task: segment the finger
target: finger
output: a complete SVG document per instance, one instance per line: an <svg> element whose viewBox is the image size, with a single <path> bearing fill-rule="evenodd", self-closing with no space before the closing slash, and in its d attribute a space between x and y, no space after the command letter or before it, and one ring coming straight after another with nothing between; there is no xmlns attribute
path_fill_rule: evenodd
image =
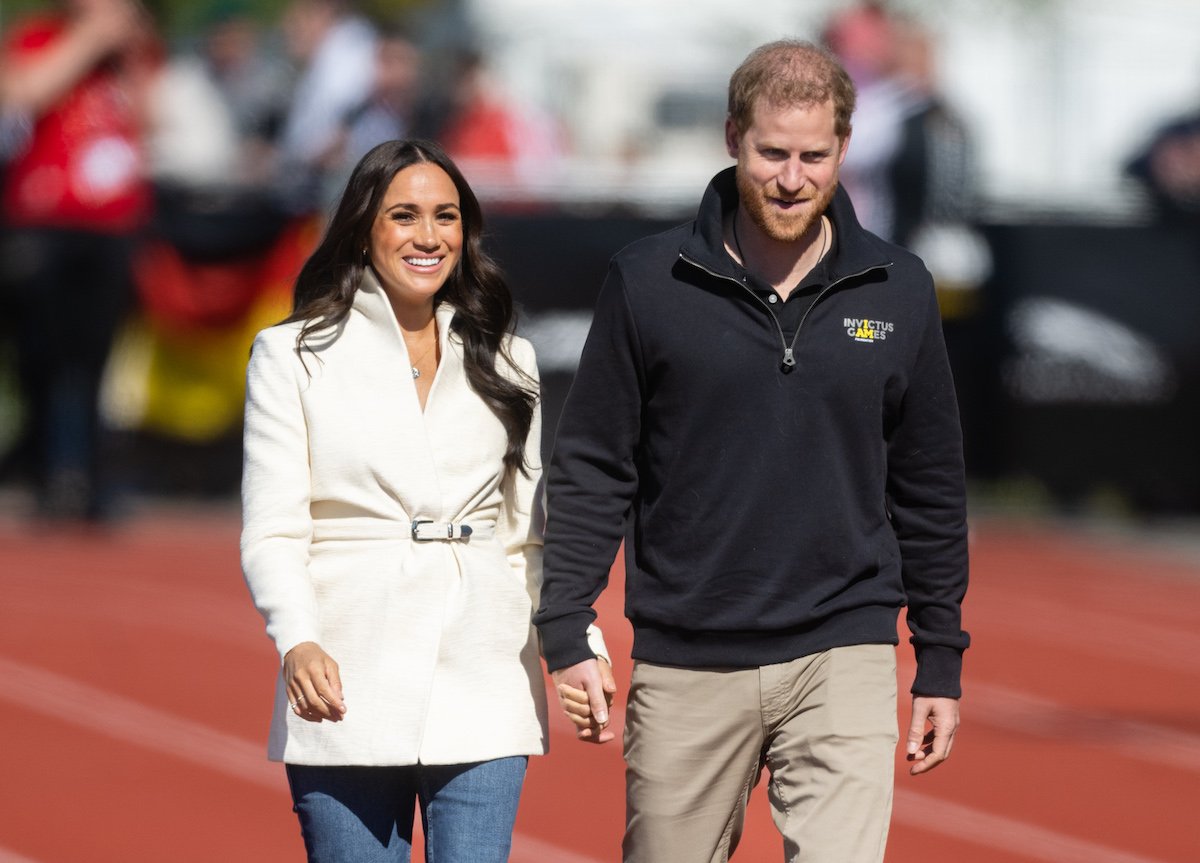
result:
<svg viewBox="0 0 1200 863"><path fill-rule="evenodd" d="M612 670L611 665L606 661L602 659L598 661L598 666L601 678L602 688L606 696L607 703L611 706L612 700L617 690L615 679Z"/></svg>
<svg viewBox="0 0 1200 863"><path fill-rule="evenodd" d="M608 712L609 698L602 688L601 682L597 677L585 681L587 692L592 714L596 723L601 727L607 725L609 717Z"/></svg>
<svg viewBox="0 0 1200 863"><path fill-rule="evenodd" d="M341 711L335 706L323 695L318 695L315 701L308 702L308 710L314 715L333 721L339 721L342 717Z"/></svg>
<svg viewBox="0 0 1200 863"><path fill-rule="evenodd" d="M917 775L928 772L938 766L944 759L942 756L931 751L924 751L919 753L919 757L913 758L914 762L910 770L910 775Z"/></svg>
<svg viewBox="0 0 1200 863"><path fill-rule="evenodd" d="M570 714L565 714L567 718L576 728L576 732L596 727L589 716L582 716Z"/></svg>
<svg viewBox="0 0 1200 863"><path fill-rule="evenodd" d="M929 755L932 750L934 735L934 730L928 730L921 739L915 752L908 753L908 760L918 759L922 759Z"/></svg>
<svg viewBox="0 0 1200 863"><path fill-rule="evenodd" d="M616 683L610 665L602 659L598 664L600 670L601 680L601 686L607 706L611 708L617 689Z"/></svg>
<svg viewBox="0 0 1200 863"><path fill-rule="evenodd" d="M314 689L317 695L317 702L310 705L324 716L333 720L340 720L345 711L344 706L333 689L327 681L319 679L315 683Z"/></svg>
<svg viewBox="0 0 1200 863"><path fill-rule="evenodd" d="M935 730L929 732L922 741L922 746L915 755L908 759L915 762L910 770L910 775L917 775L928 772L941 764L948 757L948 752L945 747L946 743L944 736L940 735Z"/></svg>
<svg viewBox="0 0 1200 863"><path fill-rule="evenodd" d="M333 660L329 660L327 667L326 674L330 689L334 697L334 703L338 706L342 713L345 713L346 708L339 667Z"/></svg>
<svg viewBox="0 0 1200 863"><path fill-rule="evenodd" d="M297 716L311 722L318 722L322 721L322 717L311 709L308 702L308 697L302 693L289 703L290 708Z"/></svg>
<svg viewBox="0 0 1200 863"><path fill-rule="evenodd" d="M303 706L303 718L324 718L333 719L335 715L334 711L320 694L318 690L316 681L306 680L302 683L303 693L297 704Z"/></svg>
<svg viewBox="0 0 1200 863"><path fill-rule="evenodd" d="M572 719L580 719L586 722L591 721L591 711L590 704L586 702L566 701L560 702L560 706L565 714Z"/></svg>
<svg viewBox="0 0 1200 863"><path fill-rule="evenodd" d="M313 715L334 720L340 719L346 708L340 694L340 679L337 663L322 651L318 650L296 670L295 679L301 690L304 699L302 703Z"/></svg>
<svg viewBox="0 0 1200 863"><path fill-rule="evenodd" d="M932 744L932 751L934 755L938 756L940 761L944 761L949 757L953 742L954 736L954 728L948 728L942 729L935 726Z"/></svg>
<svg viewBox="0 0 1200 863"><path fill-rule="evenodd" d="M925 729L927 713L914 706L907 734L906 752L910 760L920 754L920 750L925 738Z"/></svg>
<svg viewBox="0 0 1200 863"><path fill-rule="evenodd" d="M606 728L600 728L592 724L588 729L583 729L577 732L577 738L583 742L598 744L606 743L614 739L614 732Z"/></svg>
<svg viewBox="0 0 1200 863"><path fill-rule="evenodd" d="M568 701L584 705L589 705L588 696L586 690L577 689L566 684L561 684L556 688L561 701Z"/></svg>

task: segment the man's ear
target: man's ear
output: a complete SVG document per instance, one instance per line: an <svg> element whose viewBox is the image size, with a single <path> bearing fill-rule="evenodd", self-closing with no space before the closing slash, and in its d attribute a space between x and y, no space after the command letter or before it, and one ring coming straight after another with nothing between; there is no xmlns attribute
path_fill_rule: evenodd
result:
<svg viewBox="0 0 1200 863"><path fill-rule="evenodd" d="M840 141L840 150L838 158L838 165L841 166L847 154L852 132L852 130L847 132L846 137Z"/></svg>
<svg viewBox="0 0 1200 863"><path fill-rule="evenodd" d="M730 157L737 159L740 146L740 134L732 117L727 117L725 125L725 140L727 151Z"/></svg>

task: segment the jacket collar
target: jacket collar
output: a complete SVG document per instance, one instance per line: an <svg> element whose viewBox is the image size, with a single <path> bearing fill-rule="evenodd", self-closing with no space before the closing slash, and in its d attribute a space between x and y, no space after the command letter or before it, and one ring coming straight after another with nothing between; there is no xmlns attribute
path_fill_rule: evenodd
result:
<svg viewBox="0 0 1200 863"><path fill-rule="evenodd" d="M724 216L736 208L738 201L734 166L714 175L702 198L692 234L681 244L680 255L717 275L738 278L736 266L725 249L723 227ZM837 281L848 276L891 265L892 257L884 242L861 227L846 190L840 184L826 213L833 224L837 240L828 267L831 281Z"/></svg>
<svg viewBox="0 0 1200 863"><path fill-rule="evenodd" d="M353 309L369 321L374 328L391 332L403 344L399 326L389 300L373 269L366 267L353 300ZM455 314L455 307L444 301L438 303L435 309L441 352L445 357L452 333L449 326Z"/></svg>

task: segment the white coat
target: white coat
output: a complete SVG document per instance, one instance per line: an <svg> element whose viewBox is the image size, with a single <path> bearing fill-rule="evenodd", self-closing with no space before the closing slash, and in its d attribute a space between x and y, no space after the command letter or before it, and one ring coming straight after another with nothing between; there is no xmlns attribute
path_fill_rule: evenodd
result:
<svg viewBox="0 0 1200 863"><path fill-rule="evenodd" d="M436 312L442 358L422 412L406 348L387 297L370 270L338 331L315 335L302 357L294 345L300 324L279 325L258 333L248 369L244 441L242 566L249 589L281 657L300 642L315 641L338 663L347 710L342 722L310 723L291 712L280 675L267 753L272 760L311 765L394 765L462 763L547 751L546 699L536 634L530 623L541 582L540 413L535 415L526 446L529 476L504 471L505 431L499 420L467 384L460 341L449 329L454 310L443 303ZM415 542L410 525L417 518L473 525L477 533L467 540ZM533 348L523 339L511 337L510 352L520 370L537 379Z"/></svg>

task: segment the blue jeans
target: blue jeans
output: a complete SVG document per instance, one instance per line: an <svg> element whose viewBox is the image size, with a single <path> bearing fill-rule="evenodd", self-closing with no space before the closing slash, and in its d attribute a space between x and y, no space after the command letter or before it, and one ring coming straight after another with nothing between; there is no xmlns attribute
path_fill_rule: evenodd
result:
<svg viewBox="0 0 1200 863"><path fill-rule="evenodd" d="M310 863L406 863L410 860L415 804L420 803L427 863L504 863L508 858L518 802L527 764L525 755L471 764L388 767L325 767L286 764L287 776Z"/></svg>

